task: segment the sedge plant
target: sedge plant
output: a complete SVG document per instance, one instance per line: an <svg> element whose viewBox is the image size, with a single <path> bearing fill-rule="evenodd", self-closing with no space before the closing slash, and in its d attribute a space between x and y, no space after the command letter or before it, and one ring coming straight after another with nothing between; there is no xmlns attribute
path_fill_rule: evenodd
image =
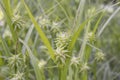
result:
<svg viewBox="0 0 120 80"><path fill-rule="evenodd" d="M1 8L4 15L5 20L6 28L3 28L3 30L7 29L7 27L12 36L12 38L9 43L5 40L7 39L0 35L0 42L2 45L3 53L0 52L0 65L5 65L6 67L9 71L9 73L5 73L7 77L4 76L0 77L1 80L7 79L10 80L87 80L91 79L94 80L98 80L97 77L97 67L98 63L100 63L105 60L105 53L101 49L97 48L97 38L101 35L103 31L106 27L109 22L115 15L120 9L120 8L116 9L116 10L108 19L99 30L99 26L106 13L104 8L98 10L94 7L87 9L87 8L92 5L85 6L90 2L86 0L75 1L79 4L78 5L74 18L73 17L69 10L65 9L69 7L68 6L65 8L66 4L68 4L69 0L64 1L64 0L61 1L57 0L53 0L53 3L52 3L46 6L50 6L53 5L50 9L46 10L42 7L40 2L43 2L40 0L35 0L37 1L31 0L32 1L26 0L1 0L0 3ZM30 4L36 4L38 1L39 5L33 5L36 11L40 9L42 10L35 14L40 16L38 16L34 17L35 10L29 10L32 8L28 6L28 2ZM24 20L23 16L27 17L28 22ZM56 7L59 7L60 11L57 12ZM65 19L61 20L63 16L67 17ZM119 3L112 5L113 8L115 6ZM50 15L52 15L51 19L55 19L54 20L50 20ZM24 10L22 11L24 12L19 12L20 9ZM62 15L58 13L62 12L63 14ZM60 17L56 15L59 14L61 17ZM63 26L63 29L61 29L61 26ZM16 7L15 9L12 7ZM25 30L27 30L27 34L26 32ZM41 14L42 12L42 15L38 15ZM30 27L25 27L28 26ZM92 74L94 75L89 75Z"/></svg>

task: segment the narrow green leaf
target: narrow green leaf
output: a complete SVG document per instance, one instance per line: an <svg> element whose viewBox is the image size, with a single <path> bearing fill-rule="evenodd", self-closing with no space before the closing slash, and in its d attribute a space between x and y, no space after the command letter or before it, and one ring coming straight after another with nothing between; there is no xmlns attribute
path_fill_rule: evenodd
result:
<svg viewBox="0 0 120 80"><path fill-rule="evenodd" d="M4 51L6 56L9 56L10 55L10 51L5 41L0 34L0 40L2 44Z"/></svg>
<svg viewBox="0 0 120 80"><path fill-rule="evenodd" d="M115 15L120 11L120 7L119 7L114 11L115 12L111 14L111 15L102 27L98 33L97 37L99 37L107 26L108 24L112 19L112 17L113 19Z"/></svg>
<svg viewBox="0 0 120 80"><path fill-rule="evenodd" d="M80 34L84 27L91 18L89 19L88 19L82 23L78 29L76 30L78 31L75 31L71 38L72 39L70 44L69 47L70 45L69 50L72 50Z"/></svg>
<svg viewBox="0 0 120 80"><path fill-rule="evenodd" d="M82 15L83 16L85 6L86 0L80 0L79 3L78 10L77 8L76 14L72 28L79 27L79 25L83 19Z"/></svg>
<svg viewBox="0 0 120 80"><path fill-rule="evenodd" d="M83 42L80 49L79 54L80 60L82 60L80 61L85 60L85 52L87 40L88 35L90 28L90 22L92 21L88 21L88 22L85 28L84 33Z"/></svg>
<svg viewBox="0 0 120 80"><path fill-rule="evenodd" d="M10 17L12 16L12 10L10 4L10 0L3 0L4 6L6 10L6 13L7 11Z"/></svg>
<svg viewBox="0 0 120 80"><path fill-rule="evenodd" d="M0 66L4 65L4 62L2 58L1 57L2 57L2 53L0 52Z"/></svg>
<svg viewBox="0 0 120 80"><path fill-rule="evenodd" d="M29 40L31 35L34 28L34 25L30 26L28 31L24 40L24 42L28 43ZM24 54L26 50L25 46L23 44L22 49L22 53Z"/></svg>
<svg viewBox="0 0 120 80"><path fill-rule="evenodd" d="M53 50L51 45L49 41L48 40L48 39L43 32L39 25L36 21L29 9L25 2L23 1L25 0L22 0L22 2L24 5L27 11L29 16L33 23L35 27L35 28L39 34L43 42L47 48L49 52L52 59L54 59L54 54L55 56L54 51L55 50Z"/></svg>
<svg viewBox="0 0 120 80"><path fill-rule="evenodd" d="M96 23L94 29L93 28L93 33L94 35L96 31L101 20L104 14L104 12L103 12Z"/></svg>
<svg viewBox="0 0 120 80"><path fill-rule="evenodd" d="M87 78L88 74L87 71L83 71L85 72L82 72L81 77L82 80L88 80L88 76Z"/></svg>

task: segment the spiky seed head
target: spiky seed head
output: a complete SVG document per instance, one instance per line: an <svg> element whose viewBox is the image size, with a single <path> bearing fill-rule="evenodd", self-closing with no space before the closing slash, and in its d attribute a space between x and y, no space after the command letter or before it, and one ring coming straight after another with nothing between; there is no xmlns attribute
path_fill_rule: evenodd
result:
<svg viewBox="0 0 120 80"><path fill-rule="evenodd" d="M8 58L8 66L10 66L10 68L14 68L15 66L20 67L23 61L23 58L20 57L20 54L16 54L18 55L12 55L12 56Z"/></svg>
<svg viewBox="0 0 120 80"><path fill-rule="evenodd" d="M90 41L95 41L95 34L93 32L89 32L87 36L87 40Z"/></svg>
<svg viewBox="0 0 120 80"><path fill-rule="evenodd" d="M90 69L90 67L89 67L87 62L83 62L85 63L81 63L80 72L86 71Z"/></svg>
<svg viewBox="0 0 120 80"><path fill-rule="evenodd" d="M44 67L45 66L47 62L43 60L40 60L38 64L38 66L40 69Z"/></svg>
<svg viewBox="0 0 120 80"><path fill-rule="evenodd" d="M105 54L104 53L100 51L101 52L97 52L95 55L95 60L99 62L105 60Z"/></svg>
<svg viewBox="0 0 120 80"><path fill-rule="evenodd" d="M21 29L24 25L24 20L19 14L15 14L12 19L12 25L14 26L14 30L19 29Z"/></svg>
<svg viewBox="0 0 120 80"><path fill-rule="evenodd" d="M56 22L52 22L52 25L50 31L54 33L58 33L60 31L59 27L60 29L60 24Z"/></svg>
<svg viewBox="0 0 120 80"><path fill-rule="evenodd" d="M19 71L15 74L13 74L13 77L9 80L24 80L24 76L23 78L24 73L20 73Z"/></svg>
<svg viewBox="0 0 120 80"><path fill-rule="evenodd" d="M40 16L38 20L39 23L43 29L47 29L47 27L51 25L51 23L49 19L45 17L41 16Z"/></svg>
<svg viewBox="0 0 120 80"><path fill-rule="evenodd" d="M64 32L57 34L57 37L55 41L56 45L56 47L61 47L66 48L68 45L70 41L70 35L68 33Z"/></svg>
<svg viewBox="0 0 120 80"><path fill-rule="evenodd" d="M73 66L75 66L77 68L79 66L80 62L79 58L78 58L74 56L73 56L71 60L71 61L70 65Z"/></svg>

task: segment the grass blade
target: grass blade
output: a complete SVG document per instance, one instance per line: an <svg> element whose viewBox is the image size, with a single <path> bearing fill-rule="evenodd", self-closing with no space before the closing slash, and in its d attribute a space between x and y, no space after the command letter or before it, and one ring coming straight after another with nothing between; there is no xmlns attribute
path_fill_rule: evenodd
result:
<svg viewBox="0 0 120 80"><path fill-rule="evenodd" d="M78 24L79 26L79 21L81 23L83 17L82 17L84 10L86 0L80 0L79 3L79 4L76 14L72 28L75 28L76 26L79 27Z"/></svg>
<svg viewBox="0 0 120 80"><path fill-rule="evenodd" d="M33 23L35 27L35 28L39 34L43 42L47 48L49 52L52 59L54 59L54 54L55 56L54 51L55 50L53 50L51 45L49 41L48 40L48 39L43 32L39 25L36 21L29 9L25 2L23 1L25 0L22 0L22 2L24 5L27 11L29 16Z"/></svg>
<svg viewBox="0 0 120 80"><path fill-rule="evenodd" d="M72 50L80 34L83 29L87 23L87 22L92 18L88 19L82 23L78 29L76 29L78 30L74 32L74 35L73 33L71 40L72 38L70 45L69 46L69 50Z"/></svg>
<svg viewBox="0 0 120 80"><path fill-rule="evenodd" d="M104 12L103 12L96 23L93 30L93 34L95 34L96 31L101 20L104 14Z"/></svg>
<svg viewBox="0 0 120 80"><path fill-rule="evenodd" d="M0 42L2 42L2 45L5 52L5 55L8 56L10 55L10 51L5 41L0 34Z"/></svg>
<svg viewBox="0 0 120 80"><path fill-rule="evenodd" d="M101 29L98 33L97 37L99 37L107 26L114 16L120 11L120 7L119 6L111 16L110 16Z"/></svg>
<svg viewBox="0 0 120 80"><path fill-rule="evenodd" d="M34 26L33 25L31 26L30 27L28 31L24 40L24 42L28 43L29 40L33 30ZM24 54L26 50L25 46L23 44L22 49L22 53Z"/></svg>

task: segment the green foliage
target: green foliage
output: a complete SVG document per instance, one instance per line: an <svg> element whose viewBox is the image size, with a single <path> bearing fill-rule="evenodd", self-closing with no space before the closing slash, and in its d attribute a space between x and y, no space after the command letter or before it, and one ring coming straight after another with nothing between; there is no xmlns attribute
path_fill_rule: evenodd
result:
<svg viewBox="0 0 120 80"><path fill-rule="evenodd" d="M120 66L119 60L120 36L119 29L120 17L119 13L120 9L119 5L120 3L119 1L115 0L111 2L103 0L99 1L100 0L1 0L0 3L0 80L29 80L90 80L119 80L119 75L120 68L117 67Z"/></svg>
<svg viewBox="0 0 120 80"><path fill-rule="evenodd" d="M25 3L24 0L22 0L23 4L24 4L27 11L32 21L35 26L35 27L39 34L42 40L46 46L49 52L52 59L54 59L54 52L47 38L41 29L38 23L36 22L29 9Z"/></svg>

